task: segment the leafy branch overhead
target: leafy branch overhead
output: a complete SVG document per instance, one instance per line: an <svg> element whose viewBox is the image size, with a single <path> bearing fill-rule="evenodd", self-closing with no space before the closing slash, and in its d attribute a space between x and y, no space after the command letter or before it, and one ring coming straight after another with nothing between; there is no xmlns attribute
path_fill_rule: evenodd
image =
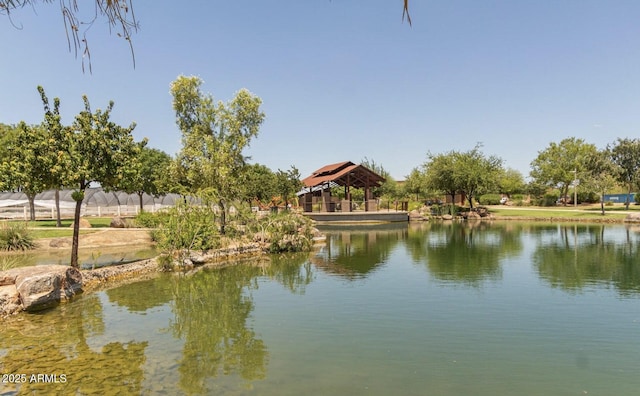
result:
<svg viewBox="0 0 640 396"><path fill-rule="evenodd" d="M404 0L403 13L403 22L406 15L407 22L410 24L408 25L412 25L411 18L409 14L408 5L408 0Z"/></svg>
<svg viewBox="0 0 640 396"><path fill-rule="evenodd" d="M73 50L77 58L79 52L82 52L82 70L85 71L85 59L91 73L91 55L88 37L88 33L98 19L106 19L110 32L115 30L118 37L122 38L128 43L131 53L133 64L135 68L135 55L132 42L132 34L138 32L139 26L133 8L133 0L97 0L80 2L76 0L0 0L0 15L6 15L16 28L21 28L12 17L14 11L29 6L33 8L40 2L48 4L58 2L63 19L69 50Z"/></svg>
<svg viewBox="0 0 640 396"><path fill-rule="evenodd" d="M92 69L88 33L97 20L106 19L110 33L116 30L116 35L126 41L130 49L134 69L136 63L134 49L131 36L139 30L139 25L133 7L133 0L93 0L89 1L67 0L0 0L0 15L5 15L14 27L21 30L22 26L13 19L14 12L19 9L29 7L34 9L38 3L50 4L58 2L63 19L69 50L74 52L76 59L80 51L82 55L82 70L85 71L85 59L90 73ZM409 0L403 0L403 8L402 21L406 19L410 26L412 22L409 12Z"/></svg>

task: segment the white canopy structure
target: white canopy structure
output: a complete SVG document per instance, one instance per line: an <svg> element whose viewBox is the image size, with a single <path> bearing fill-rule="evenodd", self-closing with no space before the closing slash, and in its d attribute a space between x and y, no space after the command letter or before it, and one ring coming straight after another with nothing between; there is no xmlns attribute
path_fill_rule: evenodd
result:
<svg viewBox="0 0 640 396"><path fill-rule="evenodd" d="M85 192L82 209L83 215L111 215L136 214L140 209L140 203L138 194L130 194L120 191L105 192L100 186L95 188L88 188ZM27 197L23 192L0 192L0 218L17 218L26 216L29 205ZM168 194L156 197L143 193L143 206L146 211L155 211L163 207L172 206L185 198L178 194ZM46 217L51 218L55 207L55 190L48 190L36 195L34 202L38 218ZM64 216L72 215L75 207L75 202L72 198L73 190L60 190L60 209Z"/></svg>

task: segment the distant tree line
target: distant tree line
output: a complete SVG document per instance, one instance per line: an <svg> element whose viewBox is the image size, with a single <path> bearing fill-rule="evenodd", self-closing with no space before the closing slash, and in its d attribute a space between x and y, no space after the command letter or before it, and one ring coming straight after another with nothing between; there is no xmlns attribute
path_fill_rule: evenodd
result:
<svg viewBox="0 0 640 396"><path fill-rule="evenodd" d="M41 124L0 125L0 191L23 191L29 199L31 218L35 219L34 200L36 194L48 189L74 188L75 211L72 264L77 266L77 245L80 210L86 188L97 183L107 190L122 190L139 195L141 210L143 193L157 196L170 192L199 197L203 203L217 210L214 219L222 236L226 233L227 220L231 210L256 206L289 206L302 186L299 172L293 165L287 170L272 170L262 164L251 164L243 152L258 134L265 116L261 109L261 99L245 89L239 90L229 102L214 101L213 95L201 91L202 82L198 77L180 76L170 84L176 121L182 135L182 146L174 157L147 146L147 139L135 142L132 133L136 123L123 127L109 120L115 104L110 101L104 110L92 108L87 97L83 96L84 109L76 115L70 126L61 124L61 103L57 97L51 102L42 87L38 87L44 115ZM619 138L602 149L577 138L567 138L558 143L552 142L531 162L530 181L526 182L518 171L504 167L502 158L483 153L481 143L466 151L453 150L439 154L428 153L423 164L413 168L402 184L396 182L382 165L366 157L361 161L363 165L386 179L384 183L373 191L374 196L394 200L426 201L437 197L463 195L471 209L490 194L511 197L525 193L539 203L544 203L549 192L558 191L553 197L565 197L578 180L582 196L586 193L602 196L609 191L623 187L629 193L640 186L640 139Z"/></svg>
<svg viewBox="0 0 640 396"><path fill-rule="evenodd" d="M619 138L602 149L575 137L570 137L558 142L552 142L544 149L538 152L537 157L531 162L530 181L525 183L523 175L517 171L503 166L503 161L497 157L484 155L479 144L467 152L455 151L437 154L427 153L427 160L422 166L414 168L406 178L400 195L406 197L413 196L416 200L435 195L448 195L453 197L458 194L464 194L471 208L485 194L502 194L507 197L517 194L529 194L541 204L545 204L544 195L557 190L558 194L550 194L555 205L557 198L569 196L570 188L580 186L581 196L599 196L601 204L604 195L614 189L624 188L627 192L627 210L630 203L628 197L634 189L640 188L640 139ZM562 199L563 204L567 204L567 199Z"/></svg>
<svg viewBox="0 0 640 396"><path fill-rule="evenodd" d="M147 138L135 143L132 133L135 123L125 128L109 120L115 104L111 101L104 110L93 110L87 97L83 96L84 110L77 114L71 125L62 125L60 113L60 100L56 97L51 104L42 86L38 88L44 111L44 119L39 125L29 125L24 122L14 125L0 124L0 191L20 191L25 193L29 201L31 219L35 220L34 198L37 194L48 189L56 190L57 219L60 227L59 190L67 187L75 190L72 196L75 201L73 242L71 264L76 266L81 207L85 191L91 184L99 184L106 190L122 190L140 196L140 209L144 210L142 199L144 193L157 196L172 192L200 197L203 202L214 205L221 215L216 217L221 234L225 233L227 215L232 205L237 208L244 201L250 206L260 204L288 206L301 186L300 175L296 168L273 171L261 164L250 164L242 152L257 135L265 115L260 109L261 99L246 90L241 90L227 103L214 101L211 95L200 92L200 78L180 76L171 85L176 121L182 133L182 148L174 158L164 152L147 146Z"/></svg>

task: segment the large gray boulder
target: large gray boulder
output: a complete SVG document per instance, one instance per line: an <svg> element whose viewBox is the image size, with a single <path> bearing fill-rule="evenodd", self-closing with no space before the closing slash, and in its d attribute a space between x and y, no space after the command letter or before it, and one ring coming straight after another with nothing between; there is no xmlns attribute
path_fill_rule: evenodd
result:
<svg viewBox="0 0 640 396"><path fill-rule="evenodd" d="M640 213L630 213L625 217L624 222L636 223L640 223Z"/></svg>
<svg viewBox="0 0 640 396"><path fill-rule="evenodd" d="M420 221L424 220L424 216L423 215L420 211L413 209L415 210L410 211L409 214L409 220L412 221Z"/></svg>
<svg viewBox="0 0 640 396"><path fill-rule="evenodd" d="M30 311L36 311L48 308L56 305L62 301L66 301L78 293L82 291L82 276L79 270L72 267L60 265L48 265L46 266L38 266L15 268L5 272L0 277L0 284L3 288L10 287L12 284L18 294L23 310ZM12 300L12 290L5 289L5 302L9 304Z"/></svg>
<svg viewBox="0 0 640 396"><path fill-rule="evenodd" d="M468 212L466 216L466 218L469 222L470 221L480 220L481 218L480 214L479 214L475 212Z"/></svg>
<svg viewBox="0 0 640 396"><path fill-rule="evenodd" d="M0 286L0 316L8 315L22 310L22 306L20 301L19 294L14 284L10 285L4 285Z"/></svg>
<svg viewBox="0 0 640 396"><path fill-rule="evenodd" d="M122 217L118 216L117 216L113 218L110 223L110 228L126 228L126 222Z"/></svg>

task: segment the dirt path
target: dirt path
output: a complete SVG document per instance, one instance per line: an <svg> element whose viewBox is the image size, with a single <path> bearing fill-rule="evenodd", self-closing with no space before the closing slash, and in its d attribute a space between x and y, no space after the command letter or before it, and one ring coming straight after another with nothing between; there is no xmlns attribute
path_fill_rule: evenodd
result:
<svg viewBox="0 0 640 396"><path fill-rule="evenodd" d="M148 229L127 228L122 229L109 228L79 236L79 242L80 248L95 248L112 247L134 245L152 245L152 241ZM61 238L45 238L37 240L38 246L36 250L47 250L68 249L71 245L72 237L63 237Z"/></svg>

